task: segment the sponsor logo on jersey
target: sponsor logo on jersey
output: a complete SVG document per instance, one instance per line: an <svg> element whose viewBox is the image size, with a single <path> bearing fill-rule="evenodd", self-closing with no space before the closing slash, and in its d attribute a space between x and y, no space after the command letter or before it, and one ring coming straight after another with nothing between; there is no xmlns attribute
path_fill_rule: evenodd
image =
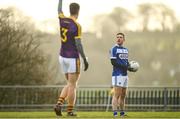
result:
<svg viewBox="0 0 180 119"><path fill-rule="evenodd" d="M128 59L128 54L119 54L119 58L122 59Z"/></svg>
<svg viewBox="0 0 180 119"><path fill-rule="evenodd" d="M128 50L126 49L117 49L116 53L128 53Z"/></svg>

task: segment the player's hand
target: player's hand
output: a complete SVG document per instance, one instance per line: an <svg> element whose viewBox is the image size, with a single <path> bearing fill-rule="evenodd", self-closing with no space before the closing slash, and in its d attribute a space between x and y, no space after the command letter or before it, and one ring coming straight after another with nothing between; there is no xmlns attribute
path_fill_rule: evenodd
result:
<svg viewBox="0 0 180 119"><path fill-rule="evenodd" d="M136 69L135 71L132 67L131 68L129 64L128 67L128 71L132 72L136 72Z"/></svg>
<svg viewBox="0 0 180 119"><path fill-rule="evenodd" d="M128 71L133 72L137 72L132 68L128 68Z"/></svg>
<svg viewBox="0 0 180 119"><path fill-rule="evenodd" d="M84 60L84 71L86 71L87 70L89 66L88 62L86 58L82 59Z"/></svg>

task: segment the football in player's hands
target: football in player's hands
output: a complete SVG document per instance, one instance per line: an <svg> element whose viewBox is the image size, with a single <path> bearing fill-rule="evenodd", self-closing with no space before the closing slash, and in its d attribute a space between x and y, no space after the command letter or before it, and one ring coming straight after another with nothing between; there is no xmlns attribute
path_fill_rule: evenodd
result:
<svg viewBox="0 0 180 119"><path fill-rule="evenodd" d="M138 62L136 61L130 61L129 63L129 67L130 71L134 72L138 71L138 70L140 66Z"/></svg>

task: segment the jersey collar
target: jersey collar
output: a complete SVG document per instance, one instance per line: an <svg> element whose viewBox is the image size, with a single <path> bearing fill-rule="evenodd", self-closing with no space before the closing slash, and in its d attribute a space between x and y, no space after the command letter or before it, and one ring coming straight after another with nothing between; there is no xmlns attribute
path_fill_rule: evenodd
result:
<svg viewBox="0 0 180 119"><path fill-rule="evenodd" d="M122 47L122 45L115 44L115 46L120 47Z"/></svg>

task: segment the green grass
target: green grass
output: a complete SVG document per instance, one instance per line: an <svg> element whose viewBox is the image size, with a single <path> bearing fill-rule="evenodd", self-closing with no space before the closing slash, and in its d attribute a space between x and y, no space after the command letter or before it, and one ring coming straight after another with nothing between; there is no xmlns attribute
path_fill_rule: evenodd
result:
<svg viewBox="0 0 180 119"><path fill-rule="evenodd" d="M128 117L124 117L126 118L137 119L141 118L139 119L180 119L180 112L128 112ZM0 112L0 118L32 118L44 118L53 119L57 118L54 112ZM77 112L78 116L77 115L76 119L79 118L84 119L82 118L97 119L101 119L106 118L111 119L113 118L112 113L113 112ZM64 116L60 118L66 118L70 119L72 118L66 117L66 113L63 113ZM118 118L120 118L119 116Z"/></svg>

